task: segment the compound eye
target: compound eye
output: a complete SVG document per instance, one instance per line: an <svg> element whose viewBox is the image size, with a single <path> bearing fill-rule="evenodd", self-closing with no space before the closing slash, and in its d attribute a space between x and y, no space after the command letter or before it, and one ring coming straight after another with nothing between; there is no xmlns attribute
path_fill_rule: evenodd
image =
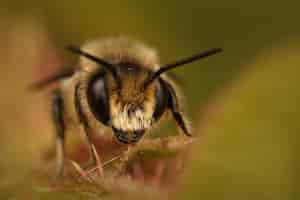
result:
<svg viewBox="0 0 300 200"><path fill-rule="evenodd" d="M165 89L163 82L163 80L159 79L158 83L157 81L155 92L156 100L155 112L154 110L153 118L157 121L158 121L164 112L166 108L167 104L168 95Z"/></svg>
<svg viewBox="0 0 300 200"><path fill-rule="evenodd" d="M107 125L110 119L109 108L109 101L107 93L106 83L104 74L100 74L92 78L88 85L88 101L90 108L92 112L96 118L98 120L104 124Z"/></svg>

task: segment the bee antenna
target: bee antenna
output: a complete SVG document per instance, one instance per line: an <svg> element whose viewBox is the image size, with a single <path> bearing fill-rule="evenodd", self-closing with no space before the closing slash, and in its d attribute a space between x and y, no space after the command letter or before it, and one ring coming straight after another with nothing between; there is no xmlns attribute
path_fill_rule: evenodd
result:
<svg viewBox="0 0 300 200"><path fill-rule="evenodd" d="M194 55L186 58L181 59L173 63L167 64L163 66L157 71L155 72L145 81L144 86L146 87L153 81L157 78L163 73L177 67L182 66L189 63L193 62L206 57L213 55L217 53L222 52L222 49L220 48L213 48L200 53Z"/></svg>
<svg viewBox="0 0 300 200"><path fill-rule="evenodd" d="M121 81L120 79L117 74L117 73L116 69L114 65L102 59L90 54L86 52L85 52L79 48L74 46L68 46L66 49L73 53L78 54L87 58L101 65L108 71L112 74L113 77L116 81L119 86Z"/></svg>

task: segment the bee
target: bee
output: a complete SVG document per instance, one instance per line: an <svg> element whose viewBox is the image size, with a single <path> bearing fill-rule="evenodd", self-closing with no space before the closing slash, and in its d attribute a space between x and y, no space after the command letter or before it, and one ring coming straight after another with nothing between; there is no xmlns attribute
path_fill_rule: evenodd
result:
<svg viewBox="0 0 300 200"><path fill-rule="evenodd" d="M177 126L186 136L190 137L191 133L182 112L181 103L179 100L177 88L171 78L167 76L166 72L170 70L223 51L219 48L214 48L186 58L180 59L175 62L164 65L160 65L156 52L152 49L139 42L123 38L109 38L111 39L100 40L89 42L81 47L72 46L66 47L70 52L79 55L79 62L75 67L65 70L60 71L48 78L31 85L36 89L40 89L54 82L58 82L59 86L53 90L52 109L53 121L56 127L57 139L56 143L57 159L57 168L58 174L63 173L64 159L65 155L65 133L68 123L72 123L83 126L85 131L90 149L92 161L96 159L93 153L92 134L102 128L108 128L116 140L122 143L129 144L137 143L144 135L150 129L168 112L173 116Z"/></svg>

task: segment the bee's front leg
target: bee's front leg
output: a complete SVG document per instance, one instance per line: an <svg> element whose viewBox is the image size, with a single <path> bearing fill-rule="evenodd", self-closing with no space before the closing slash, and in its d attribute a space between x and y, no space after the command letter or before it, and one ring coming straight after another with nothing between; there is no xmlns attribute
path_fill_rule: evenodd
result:
<svg viewBox="0 0 300 200"><path fill-rule="evenodd" d="M192 136L188 128L186 121L184 117L180 111L180 107L179 103L178 98L174 89L170 84L165 82L166 92L167 90L168 96L168 107L171 111L177 125L183 132L186 136L190 137Z"/></svg>
<svg viewBox="0 0 300 200"><path fill-rule="evenodd" d="M62 176L64 172L65 152L65 131L64 110L64 101L60 90L56 89L53 93L52 104L52 116L56 131L56 160L57 158L56 165L56 173L57 177L61 177Z"/></svg>
<svg viewBox="0 0 300 200"><path fill-rule="evenodd" d="M79 91L80 84L77 84L75 88L75 92L74 97L75 108L77 112L79 119L80 123L83 125L85 134L87 138L89 148L90 156L91 154L91 159L88 164L93 166L97 164L97 157L96 153L93 148L93 138L92 136L93 132L89 125L87 118L83 112L82 107L80 100L81 99Z"/></svg>

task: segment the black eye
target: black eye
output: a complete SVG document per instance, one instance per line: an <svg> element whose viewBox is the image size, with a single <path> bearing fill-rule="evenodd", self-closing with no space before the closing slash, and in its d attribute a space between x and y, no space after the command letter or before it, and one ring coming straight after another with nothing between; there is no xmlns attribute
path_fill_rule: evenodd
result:
<svg viewBox="0 0 300 200"><path fill-rule="evenodd" d="M109 107L109 101L107 93L107 89L106 86L104 73L102 73L102 74L94 76L91 80L88 85L88 102L92 112L96 118L98 120L104 124L107 125L109 120L110 120Z"/></svg>
<svg viewBox="0 0 300 200"><path fill-rule="evenodd" d="M159 80L156 86L156 93L155 91L156 99L156 103L155 110L153 114L153 118L157 121L161 117L165 110L167 105L168 94L165 90L164 83L163 85L163 80L159 79Z"/></svg>

